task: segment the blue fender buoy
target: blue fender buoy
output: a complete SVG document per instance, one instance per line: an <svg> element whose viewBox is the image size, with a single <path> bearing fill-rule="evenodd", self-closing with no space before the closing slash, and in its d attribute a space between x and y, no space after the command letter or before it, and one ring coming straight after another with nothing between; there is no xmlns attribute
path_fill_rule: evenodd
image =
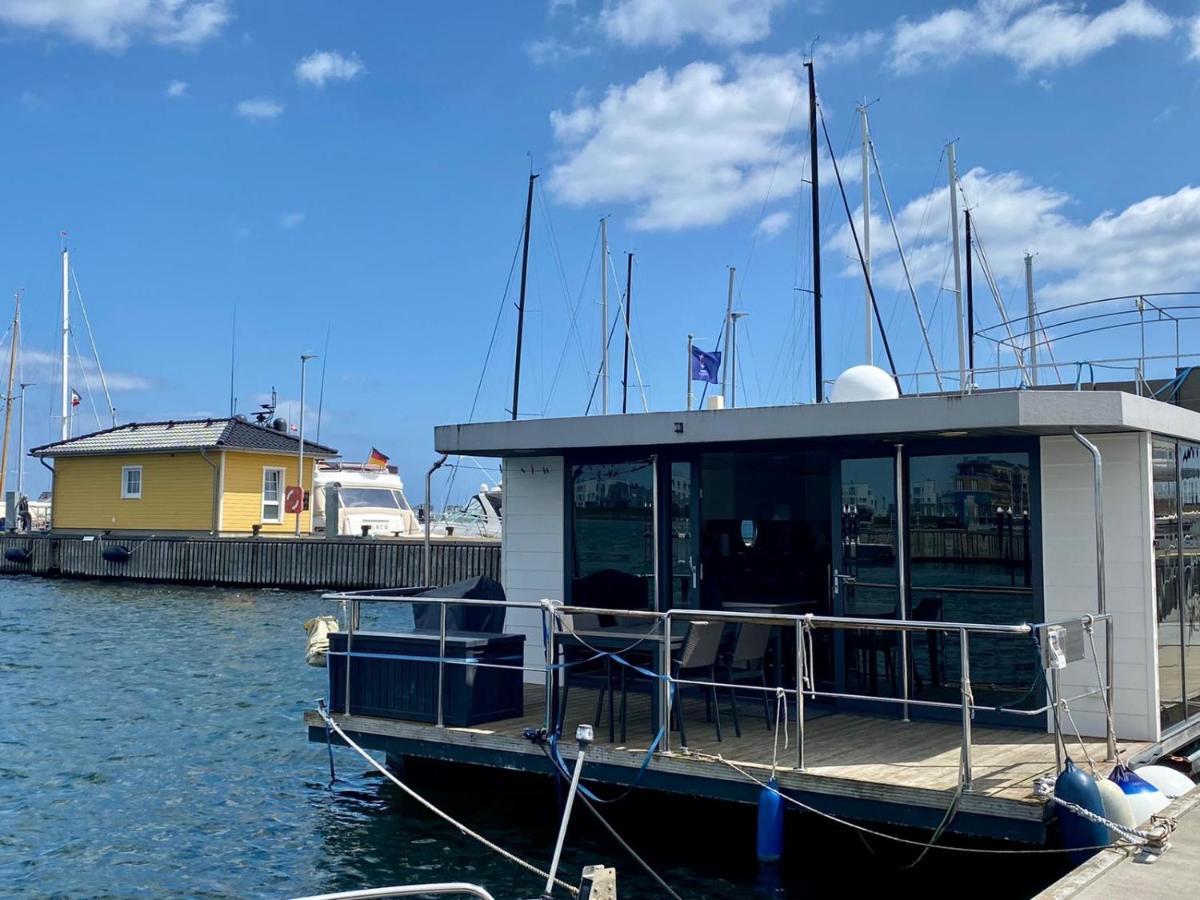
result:
<svg viewBox="0 0 1200 900"><path fill-rule="evenodd" d="M758 807L756 845L757 857L760 862L776 862L780 860L783 848L784 802L777 792L779 786L773 777L760 792Z"/></svg>
<svg viewBox="0 0 1200 900"><path fill-rule="evenodd" d="M1068 808L1056 804L1056 811L1061 830L1063 845L1068 851L1072 864L1079 865L1098 852L1094 849L1081 849L1107 846L1111 841L1110 833L1106 826L1083 817ZM1100 792L1093 778L1079 769L1068 759L1064 768L1055 781L1054 796L1100 816L1104 816L1104 807Z"/></svg>
<svg viewBox="0 0 1200 900"><path fill-rule="evenodd" d="M1169 805L1169 799L1152 784L1124 765L1119 765L1111 772L1110 779L1117 784L1127 796L1134 821L1140 825L1148 821L1153 816Z"/></svg>

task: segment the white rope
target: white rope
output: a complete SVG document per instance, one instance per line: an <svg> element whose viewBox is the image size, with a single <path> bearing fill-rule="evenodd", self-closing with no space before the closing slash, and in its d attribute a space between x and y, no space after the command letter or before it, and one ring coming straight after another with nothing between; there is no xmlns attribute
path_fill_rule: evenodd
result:
<svg viewBox="0 0 1200 900"><path fill-rule="evenodd" d="M1094 777L1100 777L1095 762L1082 738L1080 731L1074 719L1069 705L1064 697L1058 701L1066 713L1067 717L1072 729Z"/></svg>
<svg viewBox="0 0 1200 900"><path fill-rule="evenodd" d="M1100 695L1105 708L1106 722L1109 734L1115 734L1114 714L1109 702L1109 691L1110 687L1106 682L1101 669L1094 634L1094 621L1089 617L1085 622L1084 628L1087 633L1098 680L1097 682L1101 687ZM1124 765L1119 746L1114 746L1117 765ZM1111 622L1106 622L1106 628L1112 628Z"/></svg>
<svg viewBox="0 0 1200 900"><path fill-rule="evenodd" d="M1151 819L1158 827L1157 831L1130 828L1091 811L1070 801L1054 796L1051 779L1040 779L1035 785L1035 793L1050 800L1089 821L1102 825L1111 830L1120 834L1139 846L1151 842L1160 842L1166 839L1175 829L1177 823L1173 818L1156 816Z"/></svg>
<svg viewBox="0 0 1200 900"><path fill-rule="evenodd" d="M924 849L935 849L984 855L1007 855L1056 854L1068 852L1065 848L1031 848L1027 849L975 848L932 844L878 831L831 814L806 804L761 780L735 763L722 756L693 751L692 756L725 764L746 778L780 797L784 800L808 812L861 833ZM1130 845L1114 843L1070 849L1071 851L1102 850L1125 851Z"/></svg>
<svg viewBox="0 0 1200 900"><path fill-rule="evenodd" d="M780 723L783 725L784 747L785 752L789 747L789 736L787 704L787 695L782 686L777 686L776 691L776 699L777 703L771 774L772 779L776 777L779 745Z"/></svg>
<svg viewBox="0 0 1200 900"><path fill-rule="evenodd" d="M501 856L544 879L549 878L549 873L542 870L499 846L456 820L399 780L395 775L354 742L322 708L318 707L318 711L327 725L343 739L347 745L395 785L431 812L458 829L461 833L478 841ZM580 893L578 888L555 877L553 882L575 896Z"/></svg>

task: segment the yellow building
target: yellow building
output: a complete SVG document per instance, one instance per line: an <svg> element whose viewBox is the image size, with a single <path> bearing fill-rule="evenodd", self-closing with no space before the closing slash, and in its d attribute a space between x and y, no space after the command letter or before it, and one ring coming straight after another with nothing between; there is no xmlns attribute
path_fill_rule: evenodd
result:
<svg viewBox="0 0 1200 900"><path fill-rule="evenodd" d="M57 532L77 533L252 534L256 527L264 534L295 534L297 514L287 509L288 487L299 486L300 440L290 433L250 422L240 417L128 424L35 448L29 454L53 461L52 529ZM316 461L338 455L335 450L305 440L303 490L309 493ZM311 509L299 513L301 534L311 532Z"/></svg>

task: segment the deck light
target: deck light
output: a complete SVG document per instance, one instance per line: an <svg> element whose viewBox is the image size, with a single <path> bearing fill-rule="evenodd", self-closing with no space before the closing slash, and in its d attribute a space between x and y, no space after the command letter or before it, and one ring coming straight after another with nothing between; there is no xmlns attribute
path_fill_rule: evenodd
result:
<svg viewBox="0 0 1200 900"><path fill-rule="evenodd" d="M939 437L951 438L964 437L969 433L965 430L951 430L938 432Z"/></svg>

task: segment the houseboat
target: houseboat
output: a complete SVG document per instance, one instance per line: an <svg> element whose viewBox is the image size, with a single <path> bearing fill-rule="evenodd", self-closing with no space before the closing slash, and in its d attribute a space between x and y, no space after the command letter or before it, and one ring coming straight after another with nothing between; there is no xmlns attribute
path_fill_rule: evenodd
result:
<svg viewBox="0 0 1200 900"><path fill-rule="evenodd" d="M1200 516L1200 418L1190 369L1171 380L1123 385L1083 384L898 396L894 389L844 402L446 425L434 431L438 452L499 459L506 491L501 593L429 591L426 597L334 594L347 612L330 657L330 704L336 721L355 741L401 760L407 756L546 773L566 767L536 744L588 721L599 727L584 780L755 803L767 778L808 810L849 820L1037 844L1048 841L1055 808L1034 781L1060 771L1067 756L1105 776L1115 763L1149 763L1200 739L1200 581L1195 578ZM371 632L371 610L400 601L419 610L412 635ZM316 713L307 717L312 741L328 740Z"/></svg>

